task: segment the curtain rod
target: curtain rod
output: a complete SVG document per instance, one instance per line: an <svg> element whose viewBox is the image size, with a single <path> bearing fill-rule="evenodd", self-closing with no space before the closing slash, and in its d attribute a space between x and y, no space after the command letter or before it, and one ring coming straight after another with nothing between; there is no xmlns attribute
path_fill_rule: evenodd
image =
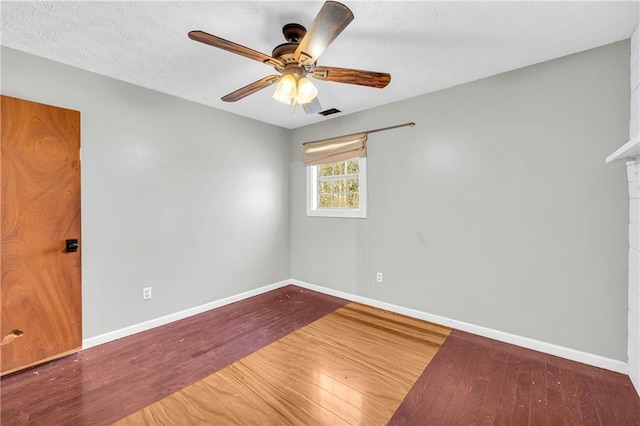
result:
<svg viewBox="0 0 640 426"><path fill-rule="evenodd" d="M415 126L415 122L409 122L401 124L371 130L354 133L325 139L313 141L305 142L304 141L303 145L319 142L325 141L330 139L334 139L352 136L358 135L364 133L368 134L383 131L409 126L411 127Z"/></svg>

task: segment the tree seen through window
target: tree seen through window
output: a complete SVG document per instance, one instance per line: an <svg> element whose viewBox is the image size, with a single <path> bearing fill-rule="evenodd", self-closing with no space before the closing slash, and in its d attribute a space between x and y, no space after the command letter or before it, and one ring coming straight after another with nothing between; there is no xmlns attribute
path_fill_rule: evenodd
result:
<svg viewBox="0 0 640 426"><path fill-rule="evenodd" d="M359 180L359 158L354 158L349 160L333 163L318 166L318 205L322 208L359 208L360 203Z"/></svg>

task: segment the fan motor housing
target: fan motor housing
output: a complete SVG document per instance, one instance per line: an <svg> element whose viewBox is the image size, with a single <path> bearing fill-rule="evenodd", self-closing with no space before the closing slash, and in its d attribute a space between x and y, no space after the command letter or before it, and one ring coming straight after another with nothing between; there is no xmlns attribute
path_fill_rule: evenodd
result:
<svg viewBox="0 0 640 426"><path fill-rule="evenodd" d="M307 32L305 27L296 23L290 23L283 26L282 30L284 37L287 42L279 45L274 48L272 52L272 57L279 59L286 66L282 69L279 67L273 67L280 72L284 72L284 69L288 69L290 64L295 64L299 67L298 61L294 58L294 54L299 45L300 42ZM303 74L309 69L303 68L301 70Z"/></svg>
<svg viewBox="0 0 640 426"><path fill-rule="evenodd" d="M291 62L293 60L293 55L297 48L300 43L294 42L287 42L289 43L284 43L277 46L273 49L272 53L272 57L279 59L285 63Z"/></svg>

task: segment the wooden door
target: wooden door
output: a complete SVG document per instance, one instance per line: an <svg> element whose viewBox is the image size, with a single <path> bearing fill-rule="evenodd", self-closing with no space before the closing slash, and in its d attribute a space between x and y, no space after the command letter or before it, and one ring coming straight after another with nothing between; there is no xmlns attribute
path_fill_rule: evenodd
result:
<svg viewBox="0 0 640 426"><path fill-rule="evenodd" d="M80 112L8 97L1 95L1 253L1 300L1 339L0 354L1 374L5 374L77 351L82 346L81 289L81 251L71 252L66 250L66 239L80 239Z"/></svg>

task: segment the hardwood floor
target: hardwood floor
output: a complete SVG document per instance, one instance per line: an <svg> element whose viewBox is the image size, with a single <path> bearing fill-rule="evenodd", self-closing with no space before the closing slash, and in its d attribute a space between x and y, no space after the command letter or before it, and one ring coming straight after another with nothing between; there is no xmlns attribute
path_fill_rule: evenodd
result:
<svg viewBox="0 0 640 426"><path fill-rule="evenodd" d="M0 424L5 425L103 425L135 420L140 410L194 385L199 399L204 392L211 402L204 411L215 410L221 400L232 406L246 404L247 394L267 395L266 408L258 408L266 423L330 424L337 423L312 408L321 395L335 394L349 403L339 414L342 423L383 424L391 416L388 424L468 424L559 425L563 424L640 425L640 399L626 376L454 330L450 334L424 371L412 364L421 361L407 355L407 349L423 340L418 330L402 324L398 317L379 318L378 310L293 286L277 290L174 323L87 350L41 366L3 377L0 386ZM283 402L297 391L298 381L305 379L306 367L314 360L324 359L324 375L307 376L317 391L294 411ZM359 378L347 374L341 375L349 361L372 371L388 357L402 355L404 362L392 365L394 375ZM388 399L389 405L385 410L371 406L361 385L366 384ZM350 343L359 356L340 355L346 333L359 327L367 330ZM224 409L229 422L247 423L249 408L239 412ZM275 385L279 394L265 388L267 371L280 376ZM200 404L184 404L193 412L192 423L199 420ZM413 387L398 377L408 371L417 379ZM401 404L391 392L410 388ZM338 412L335 398L328 397L328 413ZM311 348L297 356L292 355L304 344ZM391 336L401 336L405 344L392 343ZM388 338L380 340L370 337L379 332ZM428 344L424 348L425 355L435 348ZM369 416L375 412L383 412L377 420ZM402 365L406 362L415 366L408 369ZM375 349L385 342L386 350ZM219 377L209 384L208 377ZM184 417L177 424L188 424Z"/></svg>
<svg viewBox="0 0 640 426"><path fill-rule="evenodd" d="M388 425L424 424L467 425L601 425L605 426L640 425L640 400L627 376L456 330L453 330L447 340L392 418Z"/></svg>
<svg viewBox="0 0 640 426"><path fill-rule="evenodd" d="M450 332L448 328L354 303L341 308L206 378L126 418L116 425L255 424L383 424L388 421Z"/></svg>
<svg viewBox="0 0 640 426"><path fill-rule="evenodd" d="M207 376L345 305L348 301L291 286L287 286L255 297L84 351L25 371L2 377L0 384L0 422L1 426L30 424L37 425L109 425Z"/></svg>

